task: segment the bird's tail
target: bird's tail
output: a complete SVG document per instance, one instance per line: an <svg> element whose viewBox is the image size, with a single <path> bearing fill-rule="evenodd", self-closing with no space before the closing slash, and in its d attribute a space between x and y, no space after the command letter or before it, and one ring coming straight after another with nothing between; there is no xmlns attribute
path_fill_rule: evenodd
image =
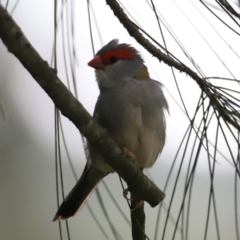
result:
<svg viewBox="0 0 240 240"><path fill-rule="evenodd" d="M66 219L78 213L82 208L101 180L102 178L106 176L106 174L105 174L94 167L91 165L88 169L87 164L86 166L81 177L65 199L59 208L54 218L53 217L53 221L62 219Z"/></svg>

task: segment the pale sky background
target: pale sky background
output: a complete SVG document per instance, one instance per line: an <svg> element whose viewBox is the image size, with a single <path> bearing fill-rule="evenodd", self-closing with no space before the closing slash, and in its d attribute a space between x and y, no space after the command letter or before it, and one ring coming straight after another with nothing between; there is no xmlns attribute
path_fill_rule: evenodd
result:
<svg viewBox="0 0 240 240"><path fill-rule="evenodd" d="M0 114L0 240L25 239L59 239L58 223L51 221L57 209L54 156L54 106L51 100L31 77L14 56L8 53L4 45L0 41L0 101L6 115L6 120ZM183 0L177 1L157 0L156 6L168 24L206 76L213 76L240 79L239 58L231 49L240 55L239 36L227 28L197 1ZM156 164L147 173L162 190L179 145L189 123L185 115L170 95L182 106L170 68L147 53L127 32L115 17L104 1L91 0L92 23L95 52L111 40L117 38L122 42L130 43L142 53L152 77L162 82L165 87L164 91L170 107L170 115L167 115L167 138L166 145ZM99 91L96 83L93 69L87 66L87 62L93 57L89 29L87 10L87 1L73 1L75 24L75 42L77 57L76 75L78 98L88 111L92 114ZM53 1L21 0L13 14L13 17L32 44L44 59L50 63L53 43ZM221 239L237 240L234 219L234 168L218 154L215 175L214 185ZM199 240L204 238L210 183L208 164L206 152L202 149L197 167L192 196L189 231L189 239ZM120 1L144 29L163 45L156 19L145 0ZM69 220L71 239L81 239L86 240L105 239L85 206L81 213ZM76 170L80 177L85 163L84 153L80 135L72 123L63 117L62 120L68 148ZM180 90L190 115L192 118L200 93L198 85L185 74L175 71ZM110 199L103 185L101 183L99 188L107 208L111 221L123 239L131 239L131 230ZM191 151L191 146L187 152L172 208L172 215L177 218L180 205L182 201L184 182ZM122 195L122 189L116 174L106 177L106 182L125 214L129 217L129 210L126 202ZM192 65L164 27L162 27L169 51L188 66L195 70ZM92 194L89 203L107 233L109 239L114 239L97 199L96 194ZM150 239L154 239L156 216L158 208L152 208L146 203L146 233ZM69 192L75 182L69 166L64 148L62 149L65 195ZM60 27L58 34L58 68L59 76L66 85L66 79L62 49L62 32ZM168 206L183 151L182 148L166 192L165 204ZM211 211L208 239L217 239L214 219ZM224 138L219 135L219 149L227 158L231 160ZM221 18L239 32L236 24L223 13L212 8ZM239 84L215 80L216 85L228 87L239 91ZM213 142L215 141L216 121L213 122L208 132L208 138ZM237 155L237 146L230 134L225 130L234 156ZM172 239L173 224L168 223L167 233L164 239ZM160 238L166 214L163 210L158 239ZM220 37L201 15L195 6L199 9L218 32ZM8 9L12 10L16 1L10 0ZM64 239L67 239L64 222L62 222ZM232 75L225 69L224 64L231 70ZM179 231L174 239L181 239ZM94 20L93 12L95 15L99 31ZM240 199L238 180L238 200ZM58 19L61 20L59 7ZM7 1L0 1L4 6ZM193 134L191 141L195 140Z"/></svg>

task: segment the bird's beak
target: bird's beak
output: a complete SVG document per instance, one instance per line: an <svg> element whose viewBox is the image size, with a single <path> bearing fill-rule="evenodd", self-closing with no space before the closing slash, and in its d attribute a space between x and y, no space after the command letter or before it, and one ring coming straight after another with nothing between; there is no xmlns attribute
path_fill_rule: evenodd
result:
<svg viewBox="0 0 240 240"><path fill-rule="evenodd" d="M98 56L95 56L89 63L88 61L88 66L92 67L96 69L104 69L104 65L100 57L101 56L96 55Z"/></svg>

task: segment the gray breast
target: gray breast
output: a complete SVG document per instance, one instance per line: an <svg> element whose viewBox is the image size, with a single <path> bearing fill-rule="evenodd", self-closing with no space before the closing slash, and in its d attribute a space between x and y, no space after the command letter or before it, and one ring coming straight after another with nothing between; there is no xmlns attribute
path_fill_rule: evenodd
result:
<svg viewBox="0 0 240 240"><path fill-rule="evenodd" d="M96 105L94 116L98 123L108 130L111 136L120 148L126 148L134 153L137 158L138 163L140 167L145 168L151 167L155 162L165 143L165 121L164 110L168 109L167 103L162 91L159 83L153 80L132 80L123 86L107 89L101 92Z"/></svg>

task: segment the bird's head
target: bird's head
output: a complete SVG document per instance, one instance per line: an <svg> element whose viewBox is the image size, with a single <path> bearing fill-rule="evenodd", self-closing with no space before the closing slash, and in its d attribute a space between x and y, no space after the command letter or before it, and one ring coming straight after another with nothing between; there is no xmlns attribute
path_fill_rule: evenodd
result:
<svg viewBox="0 0 240 240"><path fill-rule="evenodd" d="M100 88L101 87L108 87L115 86L121 84L126 81L130 78L133 78L141 80L149 78L149 74L147 68L144 64L143 60L137 50L131 46L127 44L119 44L118 40L114 39L97 52L96 56L87 64L92 67L96 70L96 77Z"/></svg>

